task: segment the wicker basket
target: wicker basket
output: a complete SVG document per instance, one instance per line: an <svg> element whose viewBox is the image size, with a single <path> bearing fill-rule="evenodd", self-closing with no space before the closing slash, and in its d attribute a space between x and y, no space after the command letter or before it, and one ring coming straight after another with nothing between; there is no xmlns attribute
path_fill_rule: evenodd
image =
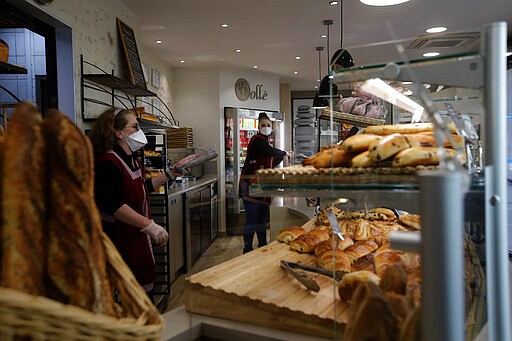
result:
<svg viewBox="0 0 512 341"><path fill-rule="evenodd" d="M8 61L9 47L7 43L4 40L0 39L0 62L4 62L7 63Z"/></svg>
<svg viewBox="0 0 512 341"><path fill-rule="evenodd" d="M107 271L111 275L112 285L118 288L121 303L128 316L136 316L137 318L117 318L93 313L75 306L66 305L44 297L37 297L15 290L0 287L0 340L15 340L25 337L35 340L140 340L160 340L160 334L163 327L163 320L159 313L136 280L134 276L119 254L117 250L108 237L103 233L102 241L106 251L107 265Z"/></svg>

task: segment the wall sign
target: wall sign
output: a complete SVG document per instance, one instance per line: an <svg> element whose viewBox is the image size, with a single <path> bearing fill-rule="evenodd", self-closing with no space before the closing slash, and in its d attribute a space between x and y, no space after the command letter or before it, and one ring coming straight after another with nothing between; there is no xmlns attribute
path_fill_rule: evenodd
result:
<svg viewBox="0 0 512 341"><path fill-rule="evenodd" d="M120 20L119 18L116 18L119 35L121 40L125 56L126 57L129 70L131 83L142 89L147 89L146 83L144 78L144 74L141 63L135 39L134 31Z"/></svg>
<svg viewBox="0 0 512 341"><path fill-rule="evenodd" d="M265 101L268 95L267 91L263 91L263 85L258 83L253 91L248 81L243 78L239 78L235 83L235 94L237 98L241 101L245 101L251 99L261 100Z"/></svg>

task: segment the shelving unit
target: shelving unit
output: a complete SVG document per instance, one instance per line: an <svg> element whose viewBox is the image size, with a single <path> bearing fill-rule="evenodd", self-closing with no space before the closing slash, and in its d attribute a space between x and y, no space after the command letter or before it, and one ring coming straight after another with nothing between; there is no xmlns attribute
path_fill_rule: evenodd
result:
<svg viewBox="0 0 512 341"><path fill-rule="evenodd" d="M177 128L178 124L168 106L153 92L135 85L128 81L114 75L114 71L108 73L97 66L87 61L81 56L80 62L81 78L80 88L81 94L81 105L82 119L84 122L96 120L96 117L88 117L86 110L86 103L94 103L106 107L122 107L135 110L138 97L152 97L159 101L166 110L159 110L158 121L153 121L138 117L141 126L144 130L149 129L168 129ZM84 72L86 67L94 70L94 73Z"/></svg>
<svg viewBox="0 0 512 341"><path fill-rule="evenodd" d="M24 67L8 63L2 62L0 60L0 74L27 74L27 69Z"/></svg>
<svg viewBox="0 0 512 341"><path fill-rule="evenodd" d="M421 84L427 83L442 84L448 86L483 89L485 116L485 132L482 133L485 159L485 177L482 182L467 186L468 175L461 171L442 170L421 174L415 184L382 184L377 179L360 184L302 185L287 184L251 186L251 195L308 196L334 198L347 195L349 191L371 193L377 198L382 191L398 195L402 193L416 194L419 210L422 217L422 270L423 274L422 297L422 340L464 340L464 294L462 288L464 275L462 254L464 217L475 217L470 207L485 207L480 225L477 232L485 236L481 239L485 250L487 325L490 340L510 340L510 318L506 218L507 209L506 174L506 151L503 142L506 138L506 105L505 101L506 78L505 73L506 23L495 23L482 28L482 43L480 53L469 53L422 60L352 68L333 75L333 82L340 83L362 81L372 78L399 81L411 81ZM469 199L477 202L468 203Z"/></svg>

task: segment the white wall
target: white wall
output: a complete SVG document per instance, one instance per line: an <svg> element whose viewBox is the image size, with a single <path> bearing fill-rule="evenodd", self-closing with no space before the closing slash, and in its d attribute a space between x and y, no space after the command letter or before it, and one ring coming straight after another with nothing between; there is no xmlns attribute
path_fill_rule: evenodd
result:
<svg viewBox="0 0 512 341"><path fill-rule="evenodd" d="M116 0L90 0L86 1L78 0L55 1L46 6L37 6L30 0L22 0L26 3L36 7L53 18L70 27L72 32L74 79L75 115L77 125L82 126L81 118L80 93L80 55L83 54L86 60L109 72L113 69L116 75L128 80L128 71L125 66L123 53L119 45L116 23L116 16L134 30L136 40L139 35L137 18L122 4ZM142 62L156 68L160 73L160 89L154 89L149 84L148 89L157 93L168 105L172 103L169 90L172 79L172 69L159 61L151 57L151 50L138 43L137 45Z"/></svg>

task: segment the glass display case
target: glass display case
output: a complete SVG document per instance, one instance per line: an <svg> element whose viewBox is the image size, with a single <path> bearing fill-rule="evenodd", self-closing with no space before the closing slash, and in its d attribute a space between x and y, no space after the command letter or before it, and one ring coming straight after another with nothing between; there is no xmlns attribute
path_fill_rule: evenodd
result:
<svg viewBox="0 0 512 341"><path fill-rule="evenodd" d="M393 247L420 252L422 261L421 312L422 340L454 340L475 339L485 323L491 340L510 340L510 320L507 240L506 147L503 143L506 139L506 57L506 23L494 23L483 28L481 34L482 43L480 52L453 55L427 59L351 68L335 73L332 81L341 84L378 78L390 82L414 82L417 86L413 89L415 101L431 113L430 119L436 129L434 134L442 134L447 127L442 118L450 116L450 110L469 113L482 144L483 155L481 169L465 169L448 162L436 167L397 170L386 166L365 171L355 169L343 170L334 167L319 169L295 166L279 170L263 170L258 173L259 184L251 186L251 193L257 196L321 197L328 203L343 197L346 202L354 203L355 208L365 211L370 207L396 205L398 209L404 209L421 215L421 233L406 237L398 233L390 235ZM480 277L480 287L468 294L464 261L466 246L465 235L469 235L485 274ZM479 306L473 307L471 324L466 318L469 314L464 298L472 294ZM426 90L423 84L436 84L436 91ZM467 146L466 136L466 157L473 153ZM330 120L334 121L334 115L330 113ZM461 94L457 89L466 89Z"/></svg>

